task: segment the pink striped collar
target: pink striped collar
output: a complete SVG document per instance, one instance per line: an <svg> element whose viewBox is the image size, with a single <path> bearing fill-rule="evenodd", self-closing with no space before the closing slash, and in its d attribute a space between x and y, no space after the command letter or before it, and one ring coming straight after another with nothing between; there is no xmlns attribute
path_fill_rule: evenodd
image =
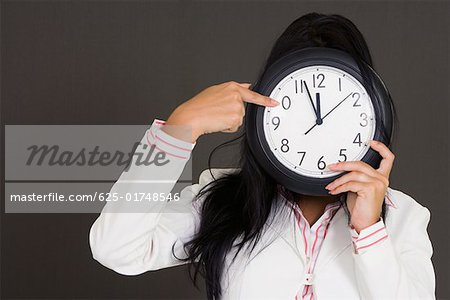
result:
<svg viewBox="0 0 450 300"><path fill-rule="evenodd" d="M323 220L331 220L332 217L329 217L335 214L333 213L338 210L342 205L342 201L343 199L341 198L339 202L339 200L335 202L327 204L324 210L324 214L327 214L327 217ZM294 212L297 218L297 220L300 216L300 215L304 216L298 204L287 200L283 195L280 195L284 200L287 206L289 206ZM340 196L345 198L345 194L344 194Z"/></svg>

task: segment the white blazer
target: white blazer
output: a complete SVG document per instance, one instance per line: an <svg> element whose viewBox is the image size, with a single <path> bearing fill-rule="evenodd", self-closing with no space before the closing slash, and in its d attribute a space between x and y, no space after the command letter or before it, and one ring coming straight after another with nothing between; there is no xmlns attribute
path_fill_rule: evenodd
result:
<svg viewBox="0 0 450 300"><path fill-rule="evenodd" d="M295 223L294 214L287 215L287 223L277 222L265 228L259 243L249 257L247 251L241 252L232 264L230 260L234 253L229 253L222 279L223 299L294 299L298 291L306 284L312 284L315 299L324 300L347 299L435 299L435 274L431 259L433 250L427 231L430 215L429 210L404 193L389 187L388 192L395 207L389 205L384 223L389 236L360 255L355 253L344 210L340 208L332 219L325 239L317 259L311 283L305 281L305 259L303 239L291 224ZM177 201L143 201L134 203L123 200L132 193L165 194L170 193L181 174L195 145L174 138L159 129L164 122L156 119L145 135L136 151L150 151L142 144L153 145L158 149L167 152L170 162L162 166L151 165L147 166L133 164L128 171L123 173L111 189L111 195L122 195L124 199L108 202L90 229L89 238L93 258L105 266L123 275L136 275L146 272L183 264L172 255L172 246L177 257L184 257L183 246L197 230L200 219L199 208L203 199L193 200L200 189L213 179L208 170L202 171L198 182L183 188ZM216 177L235 169L212 169Z"/></svg>

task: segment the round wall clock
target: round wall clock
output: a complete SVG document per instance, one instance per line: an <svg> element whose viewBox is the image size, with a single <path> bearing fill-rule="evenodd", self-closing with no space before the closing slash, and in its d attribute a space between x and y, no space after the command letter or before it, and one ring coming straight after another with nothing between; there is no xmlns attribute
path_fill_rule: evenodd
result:
<svg viewBox="0 0 450 300"><path fill-rule="evenodd" d="M393 113L389 98L389 93L381 79L375 71L367 65L358 63L348 53L335 49L320 47L313 47L290 52L271 65L252 89L275 99L281 103L276 107L266 107L248 103L246 109L246 133L250 148L259 163L277 182L294 192L309 195L328 195L326 185L347 172L332 171L327 168L328 164L341 161L364 161L377 169L382 157L368 145L368 140L373 139L390 145L393 127Z"/></svg>

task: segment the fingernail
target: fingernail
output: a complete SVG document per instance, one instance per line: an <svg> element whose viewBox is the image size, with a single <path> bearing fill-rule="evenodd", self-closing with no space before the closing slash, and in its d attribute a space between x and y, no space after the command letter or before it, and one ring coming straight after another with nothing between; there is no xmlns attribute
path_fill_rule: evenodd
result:
<svg viewBox="0 0 450 300"><path fill-rule="evenodd" d="M272 104L277 105L281 104L276 100L272 98L270 98L272 103Z"/></svg>

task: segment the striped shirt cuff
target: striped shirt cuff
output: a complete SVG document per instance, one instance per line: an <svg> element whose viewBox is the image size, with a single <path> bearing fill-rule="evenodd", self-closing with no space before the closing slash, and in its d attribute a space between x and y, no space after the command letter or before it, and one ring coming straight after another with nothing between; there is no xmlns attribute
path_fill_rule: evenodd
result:
<svg viewBox="0 0 450 300"><path fill-rule="evenodd" d="M385 227L384 220L380 217L378 222L362 230L361 229L359 235L352 225L349 226L349 230L351 234L354 251L355 254L361 254L365 252L386 240L388 236L387 231Z"/></svg>
<svg viewBox="0 0 450 300"><path fill-rule="evenodd" d="M160 151L165 152L168 156L172 158L189 159L192 151L196 144L197 143L191 143L174 137L170 135L162 130L160 130L162 126L164 126L166 122L164 120L154 119L154 120L150 128L147 132L147 144L150 146L155 145L155 148Z"/></svg>

